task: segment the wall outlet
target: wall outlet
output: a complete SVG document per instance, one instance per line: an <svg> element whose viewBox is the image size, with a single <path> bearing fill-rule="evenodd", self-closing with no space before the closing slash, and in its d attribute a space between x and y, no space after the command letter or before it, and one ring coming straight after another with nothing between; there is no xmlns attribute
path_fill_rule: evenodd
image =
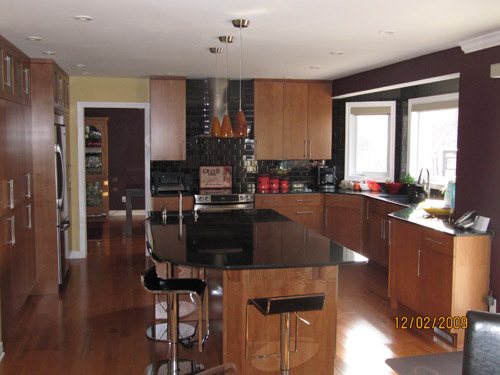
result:
<svg viewBox="0 0 500 375"><path fill-rule="evenodd" d="M126 203L126 196L122 196L121 201L122 199L122 203Z"/></svg>

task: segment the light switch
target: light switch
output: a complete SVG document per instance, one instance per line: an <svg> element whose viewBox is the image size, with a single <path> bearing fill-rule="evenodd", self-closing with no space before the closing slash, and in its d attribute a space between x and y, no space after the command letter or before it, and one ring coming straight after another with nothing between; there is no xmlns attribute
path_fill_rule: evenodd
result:
<svg viewBox="0 0 500 375"><path fill-rule="evenodd" d="M490 70L490 77L493 78L500 78L500 63L495 63L497 64L492 64Z"/></svg>

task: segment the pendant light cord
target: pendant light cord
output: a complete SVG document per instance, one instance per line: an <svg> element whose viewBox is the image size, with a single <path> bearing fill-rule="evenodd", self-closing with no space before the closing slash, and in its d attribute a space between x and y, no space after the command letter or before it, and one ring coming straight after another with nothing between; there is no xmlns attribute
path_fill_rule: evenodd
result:
<svg viewBox="0 0 500 375"><path fill-rule="evenodd" d="M229 115L229 105L228 101L229 83L229 58L228 39L226 39L226 78L227 82L226 93L226 114Z"/></svg>
<svg viewBox="0 0 500 375"><path fill-rule="evenodd" d="M243 49L242 30L242 26L241 23L239 28L240 30L240 70L239 93L239 111L242 111L242 63Z"/></svg>

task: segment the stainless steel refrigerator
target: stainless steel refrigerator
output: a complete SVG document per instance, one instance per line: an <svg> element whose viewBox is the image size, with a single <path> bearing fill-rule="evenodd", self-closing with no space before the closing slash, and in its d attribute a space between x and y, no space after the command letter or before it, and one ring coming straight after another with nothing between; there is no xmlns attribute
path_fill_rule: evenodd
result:
<svg viewBox="0 0 500 375"><path fill-rule="evenodd" d="M63 116L55 115L55 153L56 187L57 239L58 269L58 284L62 285L69 268L69 233L70 223L69 219L67 183L66 164L66 129Z"/></svg>

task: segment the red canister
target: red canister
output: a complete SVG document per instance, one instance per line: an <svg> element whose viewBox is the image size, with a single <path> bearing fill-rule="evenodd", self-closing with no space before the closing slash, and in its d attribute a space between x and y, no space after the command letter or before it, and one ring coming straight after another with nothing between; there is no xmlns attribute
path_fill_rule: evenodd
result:
<svg viewBox="0 0 500 375"><path fill-rule="evenodd" d="M258 193L269 193L270 185L270 179L268 174L259 174L257 180L257 187Z"/></svg>
<svg viewBox="0 0 500 375"><path fill-rule="evenodd" d="M275 194L280 192L280 181L278 177L274 177L274 176L270 178L270 189L271 193L275 193Z"/></svg>
<svg viewBox="0 0 500 375"><path fill-rule="evenodd" d="M281 178L280 181L280 193L288 193L289 191L289 182L288 178Z"/></svg>

